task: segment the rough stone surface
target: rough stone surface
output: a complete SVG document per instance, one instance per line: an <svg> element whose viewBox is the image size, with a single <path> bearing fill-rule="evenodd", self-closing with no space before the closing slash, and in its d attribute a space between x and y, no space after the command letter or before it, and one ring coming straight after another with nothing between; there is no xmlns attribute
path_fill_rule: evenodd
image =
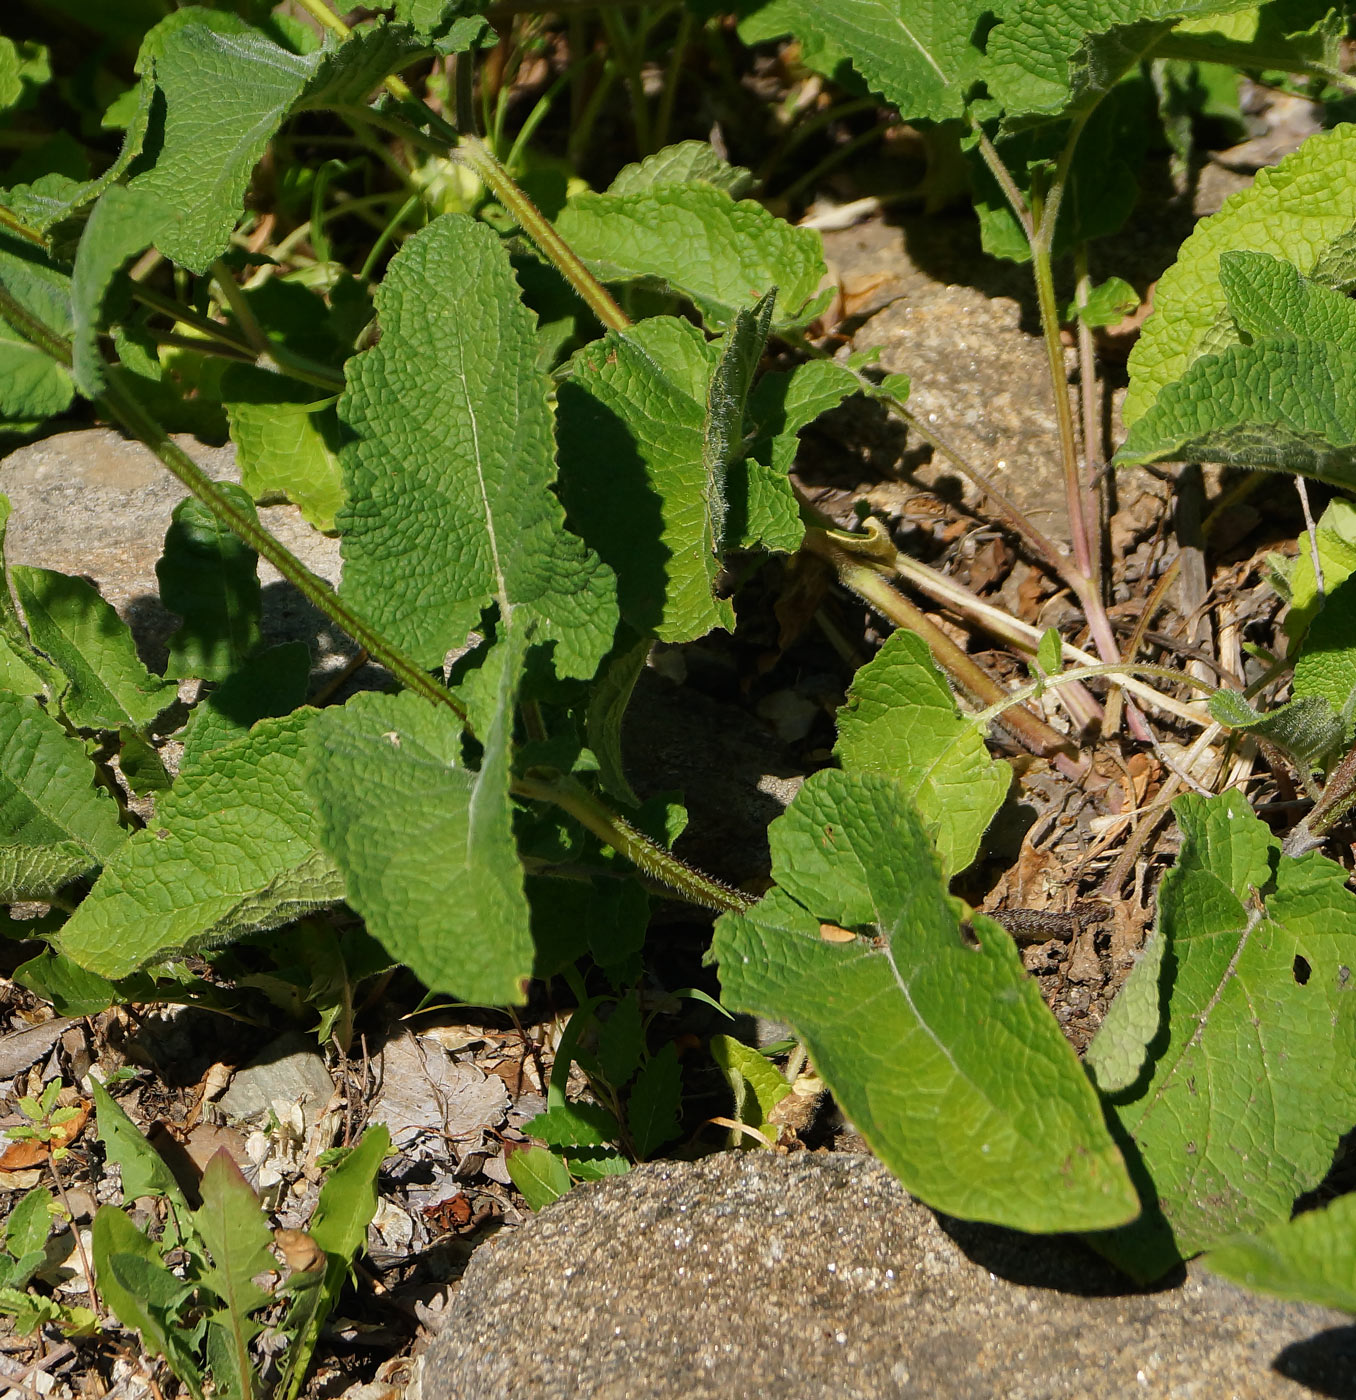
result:
<svg viewBox="0 0 1356 1400"><path fill-rule="evenodd" d="M218 1102L221 1110L233 1122L255 1125L281 1105L284 1111L299 1105L306 1132L310 1131L319 1121L334 1094L334 1082L312 1038L298 1033L287 1033L272 1042L234 1076L230 1085Z"/></svg>
<svg viewBox="0 0 1356 1400"><path fill-rule="evenodd" d="M1340 1313L1253 1296L1194 1267L1177 1284L1133 1294L1119 1275L1076 1241L1037 1238L934 1217L870 1157L850 1154L773 1155L759 1152L643 1166L628 1175L579 1187L512 1235L504 1234L475 1254L442 1331L425 1358L421 1400L577 1400L828 1400L962 1400L1061 1400L1082 1397L1267 1400L1308 1395L1356 1396L1356 1331Z"/></svg>
<svg viewBox="0 0 1356 1400"><path fill-rule="evenodd" d="M130 625L146 662L157 671L165 661L165 641L179 620L160 606L154 569L174 507L188 494L146 448L110 429L83 429L59 434L22 447L0 462L0 487L14 507L6 540L6 563L39 566L89 578ZM260 561L264 637L267 644L304 639L324 670L343 665L356 651L351 641L340 633L267 563ZM319 576L337 585L340 571L339 542L315 531L292 505L260 508L260 522ZM183 434L175 439L213 480L239 480L233 444L213 449Z"/></svg>

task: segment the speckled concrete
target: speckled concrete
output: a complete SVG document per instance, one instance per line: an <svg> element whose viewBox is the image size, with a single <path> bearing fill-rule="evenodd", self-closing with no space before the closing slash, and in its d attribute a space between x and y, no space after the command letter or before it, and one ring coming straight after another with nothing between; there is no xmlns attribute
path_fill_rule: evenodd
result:
<svg viewBox="0 0 1356 1400"><path fill-rule="evenodd" d="M1356 1396L1356 1331L1340 1313L1258 1298L1193 1267L1184 1280L1155 1292L1131 1293L1118 1275L1082 1245L936 1219L870 1157L848 1154L758 1154L721 1154L693 1164L660 1163L581 1188L475 1254L442 1332L424 1359L421 1400L890 1400L925 1396L932 1400L1040 1400L1132 1396L1153 1400L1266 1400L1309 1395Z"/></svg>

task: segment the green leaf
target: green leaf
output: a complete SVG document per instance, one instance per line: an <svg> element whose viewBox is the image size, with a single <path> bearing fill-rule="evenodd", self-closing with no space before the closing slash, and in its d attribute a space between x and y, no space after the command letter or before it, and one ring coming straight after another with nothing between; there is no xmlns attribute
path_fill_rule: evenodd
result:
<svg viewBox="0 0 1356 1400"><path fill-rule="evenodd" d="M1255 1236L1226 1244L1206 1255L1205 1264L1212 1271L1250 1289L1284 1299L1308 1302L1356 1314L1356 1195L1350 1194L1337 1198L1324 1207L1274 1225Z"/></svg>
<svg viewBox="0 0 1356 1400"><path fill-rule="evenodd" d="M1183 796L1174 806L1184 837L1179 861L1160 887L1158 935L1163 941L1166 1024L1154 1042L1151 1067L1113 1107L1123 1132L1132 1138L1157 1199L1141 1222L1093 1242L1137 1278L1154 1279L1183 1257L1287 1218L1295 1196L1317 1184L1331 1163L1337 1140L1356 1118L1356 1087L1349 1070L1356 1052L1356 1005L1346 988L1356 948L1356 902L1345 888L1345 871L1316 852L1299 859L1280 859L1278 843L1235 792L1211 799Z"/></svg>
<svg viewBox="0 0 1356 1400"><path fill-rule="evenodd" d="M676 1043L670 1041L644 1064L637 1075L627 1104L627 1126L638 1160L648 1160L659 1148L680 1135L679 1111L681 1102L682 1078Z"/></svg>
<svg viewBox="0 0 1356 1400"><path fill-rule="evenodd" d="M711 593L720 565L714 551L705 472L707 398L716 353L695 326L675 318L655 317L585 347L571 361L569 377L559 384L557 416L562 468L561 490L572 523L616 574L621 615L638 632L673 642L693 640L717 627L733 630L733 606Z"/></svg>
<svg viewBox="0 0 1356 1400"><path fill-rule="evenodd" d="M49 656L67 677L69 685L61 700L62 710L73 725L87 729L116 729L125 724L141 730L177 698L177 687L151 674L137 656L131 631L95 588L84 580L45 569L15 565L10 573L33 643Z"/></svg>
<svg viewBox="0 0 1356 1400"><path fill-rule="evenodd" d="M847 367L830 360L810 360L789 371L771 371L761 377L749 396L748 413L752 426L751 455L781 475L788 473L793 465L803 429L861 389L858 379Z"/></svg>
<svg viewBox="0 0 1356 1400"><path fill-rule="evenodd" d="M972 864L984 832L1006 796L1011 782L1011 769L989 755L981 733L961 716L946 680L933 663L926 644L916 634L900 629L890 635L875 658L857 672L838 718L837 756L848 772L880 774L897 782L938 850L944 875L949 876Z"/></svg>
<svg viewBox="0 0 1356 1400"><path fill-rule="evenodd" d="M461 766L461 728L452 714L413 695L362 694L316 718L315 761L307 779L324 825L326 845L347 877L348 902L363 916L373 937L432 990L449 992L478 1005L520 1004L532 970L533 950L522 874L511 824L509 752L521 650L514 655L501 643L487 664L499 664L498 711L490 729L480 735L485 751L478 774Z"/></svg>
<svg viewBox="0 0 1356 1400"><path fill-rule="evenodd" d="M1104 327L1116 324L1140 306L1140 296L1131 285L1118 277L1111 277L1091 289L1085 302L1080 305L1076 302L1070 303L1065 314L1068 320L1079 320L1089 327Z"/></svg>
<svg viewBox="0 0 1356 1400"><path fill-rule="evenodd" d="M1308 698L1322 699L1342 722L1336 738L1329 737L1328 749L1335 748L1351 730L1356 689L1356 579L1349 579L1328 593L1322 609L1310 624L1303 648L1295 664L1291 690L1298 703Z"/></svg>
<svg viewBox="0 0 1356 1400"><path fill-rule="evenodd" d="M1155 312L1147 321L1129 360L1130 384L1123 411L1126 425L1135 425L1166 386L1183 378L1192 362L1209 347L1208 342L1228 303L1219 272L1221 254L1238 250L1260 251L1293 263L1302 274L1312 271L1331 245L1356 227L1356 183L1346 178L1356 158L1356 126L1344 125L1308 138L1299 150L1276 166L1260 170L1252 185L1228 199L1218 214L1200 221L1179 251L1177 260L1160 279L1155 291ZM1284 388L1292 371L1284 364L1274 372L1277 388Z"/></svg>
<svg viewBox="0 0 1356 1400"><path fill-rule="evenodd" d="M273 647L250 657L196 707L183 734L182 771L195 767L206 753L243 736L260 719L285 715L302 705L306 698L311 662L309 648L305 642L292 642Z"/></svg>
<svg viewBox="0 0 1356 1400"><path fill-rule="evenodd" d="M79 741L70 736L31 699L0 690L0 901L47 898L70 880L87 873L111 858L125 840L116 806L107 793L94 787L94 772Z"/></svg>
<svg viewBox="0 0 1356 1400"><path fill-rule="evenodd" d="M1144 1067L1149 1047L1161 1025L1163 996L1160 985L1164 940L1158 933L1151 933L1144 948L1085 1053L1085 1060L1100 1091L1105 1094L1120 1092L1133 1086Z"/></svg>
<svg viewBox="0 0 1356 1400"><path fill-rule="evenodd" d="M1317 523L1315 534L1325 593L1331 593L1356 570L1356 506L1339 498L1331 501ZM1309 625L1321 606L1322 600L1317 590L1311 549L1302 547L1291 565L1287 581L1290 606L1285 616L1284 627L1289 642L1288 655L1297 654Z"/></svg>
<svg viewBox="0 0 1356 1400"><path fill-rule="evenodd" d="M250 1345L263 1326L249 1315L271 1301L271 1295L254 1281L256 1276L277 1270L277 1261L271 1252L272 1234L256 1195L225 1148L218 1149L203 1171L201 1187L202 1204L192 1221L212 1260L201 1281L223 1304L208 1316L209 1353L218 1360L212 1369L215 1392L232 1400L252 1400L255 1391ZM209 1334L214 1328L220 1336L215 1345Z"/></svg>
<svg viewBox="0 0 1356 1400"><path fill-rule="evenodd" d="M50 1192L44 1187L33 1187L12 1208L5 1226L5 1241L8 1252L17 1260L42 1252L51 1230ZM23 1287L27 1279L9 1280L9 1286Z"/></svg>
<svg viewBox="0 0 1356 1400"><path fill-rule="evenodd" d="M79 1017L92 1016L128 999L112 981L81 969L68 958L48 948L15 970L14 980L51 1004L58 1015Z"/></svg>
<svg viewBox="0 0 1356 1400"><path fill-rule="evenodd" d="M524 1132L558 1149L604 1147L616 1140L620 1134L619 1125L610 1111L601 1105L582 1101L575 1101L555 1106L534 1116L522 1125Z"/></svg>
<svg viewBox="0 0 1356 1400"><path fill-rule="evenodd" d="M609 1018L600 1024L597 1051L598 1063L608 1084L617 1090L624 1088L639 1067L645 1051L645 1039L643 1022L639 1001L636 996L627 996L616 1003Z"/></svg>
<svg viewBox="0 0 1356 1400"><path fill-rule="evenodd" d="M127 1114L99 1081L91 1079L91 1092L96 1108L98 1134L109 1162L119 1167L124 1201L130 1202L144 1196L163 1197L170 1208L168 1227L172 1234L171 1243L180 1242L180 1228L190 1221L190 1213L186 1200L169 1167L138 1129Z"/></svg>
<svg viewBox="0 0 1356 1400"><path fill-rule="evenodd" d="M72 371L77 389L88 398L97 398L105 388L105 364L97 343L104 300L113 277L128 258L155 243L167 218L158 196L142 189L114 184L99 198L80 238L70 285L75 326L72 342Z"/></svg>
<svg viewBox="0 0 1356 1400"><path fill-rule="evenodd" d="M165 256L201 275L227 249L252 173L278 126L315 71L316 58L294 55L232 15L218 11L192 10L177 24L151 32L142 58L150 57L155 83L165 103L163 144L152 167L136 177L129 188L156 199L174 219L161 229L156 245Z"/></svg>
<svg viewBox="0 0 1356 1400"><path fill-rule="evenodd" d="M506 1160L507 1169L515 1187L521 1193L530 1209L537 1211L566 1194L571 1186L570 1175L563 1158L544 1148L531 1147L511 1153Z"/></svg>
<svg viewBox="0 0 1356 1400"><path fill-rule="evenodd" d="M651 280L692 299L709 325L724 328L740 310L751 310L771 286L779 288L779 306L772 328L778 332L806 324L823 310L823 300L816 295L825 272L819 234L786 223L752 200L735 201L709 184L662 185L625 195L583 194L570 201L557 219L558 231L605 282Z"/></svg>
<svg viewBox="0 0 1356 1400"><path fill-rule="evenodd" d="M744 456L743 430L745 407L757 367L765 348L778 292L774 286L751 310L741 309L734 316L720 342L707 389L702 458L705 479L703 495L710 527L709 549L719 560L724 554L727 506L726 479L732 463Z"/></svg>
<svg viewBox="0 0 1356 1400"><path fill-rule="evenodd" d="M362 105L386 77L408 67L421 56L427 55L431 46L410 25L379 23L371 27L355 29L347 39L337 43L327 39L327 48L317 56L316 70L293 109L297 111Z"/></svg>
<svg viewBox="0 0 1356 1400"><path fill-rule="evenodd" d="M170 636L166 676L177 679L192 677L216 681L226 679L261 643L261 591L257 571L257 554L195 497L189 496L175 506L162 555L155 567L164 608L183 617L182 625ZM257 513L248 492L229 481L218 488L241 515L257 526Z"/></svg>
<svg viewBox="0 0 1356 1400"><path fill-rule="evenodd" d="M718 1035L711 1038L710 1049L713 1058L729 1080L734 1098L734 1115L737 1121L761 1129L768 1121L768 1116L776 1105L791 1092L791 1086L779 1069L757 1050L729 1036Z"/></svg>
<svg viewBox="0 0 1356 1400"><path fill-rule="evenodd" d="M622 757L621 738L623 721L636 683L645 666L650 649L649 639L643 639L614 654L602 667L600 676L591 690L585 717L585 733L588 746L598 760L600 781L609 795L630 806L640 805L626 777Z"/></svg>
<svg viewBox="0 0 1356 1400"><path fill-rule="evenodd" d="M1253 732L1274 744L1302 765L1313 768L1343 740L1343 724L1322 686L1315 686L1313 692L1260 714L1237 692L1221 690L1210 697L1208 708L1214 719L1230 728ZM1314 667L1310 667L1310 680L1317 680ZM1301 655L1300 662L1304 663L1308 655L1307 651Z"/></svg>
<svg viewBox="0 0 1356 1400"><path fill-rule="evenodd" d="M236 443L242 486L254 499L272 501L282 496L299 507L304 517L318 530L331 531L345 496L339 458L339 428L333 397L319 397L315 389L278 374L243 365L231 365L222 376L221 392L228 416L232 440Z"/></svg>
<svg viewBox="0 0 1356 1400"><path fill-rule="evenodd" d="M215 946L251 931L271 929L345 897L343 877L321 847L322 824L305 789L309 724L317 717L310 710L261 721L244 737L207 753L191 773L184 773L160 803L152 823L124 844L55 941L60 950L87 969L116 979L171 951Z"/></svg>
<svg viewBox="0 0 1356 1400"><path fill-rule="evenodd" d="M991 0L909 0L847 0L784 0L781 8L791 13L796 37L806 35L846 53L867 83L897 107L903 117L941 121L962 116L969 89L979 74L983 51L976 45L985 28L980 21L995 8Z"/></svg>
<svg viewBox="0 0 1356 1400"><path fill-rule="evenodd" d="M630 195L661 185L703 183L715 187L737 200L750 193L756 182L751 172L724 160L708 142L690 140L668 146L621 170L608 188L607 193L614 196Z"/></svg>
<svg viewBox="0 0 1356 1400"><path fill-rule="evenodd" d="M883 776L825 770L812 775L769 832L777 888L746 914L726 914L716 924L715 948L725 1005L789 1021L847 1116L906 1187L935 1209L1035 1232L1075 1229L1074 1221L1122 1223L1140 1208L1123 1163L1103 1124L1101 1104L1024 968L1014 943L998 926L977 913L962 921L961 906L948 897L931 845L899 784ZM822 921L860 933L852 942L826 941Z"/></svg>
<svg viewBox="0 0 1356 1400"><path fill-rule="evenodd" d="M39 419L64 411L75 395L70 373L0 317L0 415L16 419ZM0 234L0 284L32 315L57 334L67 337L73 328L69 277L34 249Z"/></svg>
<svg viewBox="0 0 1356 1400"><path fill-rule="evenodd" d="M612 643L616 622L613 576L564 526L564 511L551 489L555 471L547 382L535 367L534 320L520 301L507 254L491 228L462 215L446 215L408 240L391 264L376 300L382 335L376 347L347 361L348 389L339 402L340 418L353 432L342 454L350 500L337 517L343 534L344 595L390 637L432 668L480 622L481 610L496 602L505 627L534 629L532 641L555 644L554 663L559 674L589 677ZM391 563L414 552L420 569L392 572Z"/></svg>
<svg viewBox="0 0 1356 1400"><path fill-rule="evenodd" d="M1040 671L1047 676L1058 675L1063 667L1063 640L1058 630L1052 627L1047 629L1041 636L1036 653L1035 662Z"/></svg>
<svg viewBox="0 0 1356 1400"><path fill-rule="evenodd" d="M157 1246L116 1207L104 1204L96 1212L92 1227L93 1264L100 1296L125 1327L138 1330L147 1349L166 1358L174 1373L197 1400L203 1400L202 1377L187 1344L186 1331L167 1323L166 1315L194 1286L176 1279L160 1261Z"/></svg>

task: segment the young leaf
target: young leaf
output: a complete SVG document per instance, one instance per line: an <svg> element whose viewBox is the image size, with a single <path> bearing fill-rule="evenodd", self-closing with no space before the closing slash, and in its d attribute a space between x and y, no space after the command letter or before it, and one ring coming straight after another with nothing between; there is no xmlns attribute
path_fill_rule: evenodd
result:
<svg viewBox="0 0 1356 1400"><path fill-rule="evenodd" d="M712 1057L730 1082L734 1098L734 1115L737 1121L759 1129L766 1123L773 1108L791 1092L791 1086L779 1069L757 1050L729 1036L718 1035L711 1038L710 1047Z"/></svg>
<svg viewBox="0 0 1356 1400"><path fill-rule="evenodd" d="M345 499L338 453L339 430L333 397L321 397L315 389L282 376L245 365L231 365L222 376L221 391L237 452L242 487L257 500L275 499L280 494L296 505L315 529L333 531L336 514Z"/></svg>
<svg viewBox="0 0 1356 1400"><path fill-rule="evenodd" d="M1229 198L1218 214L1200 221L1155 289L1155 314L1149 318L1129 359L1130 385L1123 411L1127 426L1142 417L1166 385L1182 379L1193 360L1201 353L1226 307L1227 297L1219 275L1220 254L1235 250L1265 252L1295 264L1303 274L1313 270L1328 248L1356 225L1356 184L1346 177L1356 157L1356 126L1344 125L1308 138L1298 151L1275 166L1260 170L1252 185ZM1282 365L1275 374L1275 384L1283 389L1289 371Z"/></svg>
<svg viewBox="0 0 1356 1400"><path fill-rule="evenodd" d="M1268 740L1301 764L1313 768L1343 740L1343 725L1328 696L1320 686L1316 691L1259 714L1237 691L1220 690L1210 697L1208 707L1213 718L1230 728L1251 731ZM1309 656L1307 651L1301 654L1301 664ZM1351 698L1349 686L1345 698ZM1311 678L1317 678L1311 669Z"/></svg>
<svg viewBox="0 0 1356 1400"><path fill-rule="evenodd" d="M270 1302L270 1295L254 1281L256 1276L276 1269L277 1262L270 1250L272 1236L257 1197L224 1147L217 1151L204 1169L201 1188L202 1204L192 1221L210 1256L211 1265L200 1281L221 1300L222 1306L208 1317L209 1352L218 1362L212 1369L215 1392L230 1400L252 1400L255 1391L250 1344L263 1326L249 1315ZM220 1335L215 1341L210 1334L214 1331Z"/></svg>
<svg viewBox="0 0 1356 1400"><path fill-rule="evenodd" d="M116 729L125 724L142 730L176 699L177 687L151 674L139 659L130 630L92 586L83 580L45 569L15 565L10 574L33 642L64 671L69 683L60 703L71 724L84 729Z"/></svg>
<svg viewBox="0 0 1356 1400"><path fill-rule="evenodd" d="M1346 1194L1323 1207L1273 1225L1257 1235L1232 1242L1210 1252L1203 1261L1211 1271L1250 1289L1284 1299L1308 1302L1356 1314L1356 1194Z"/></svg>
<svg viewBox="0 0 1356 1400"><path fill-rule="evenodd" d="M182 1230L190 1221L190 1212L184 1195L168 1165L140 1131L102 1083L91 1077L91 1092L96 1108L98 1134L109 1162L119 1167L123 1200L129 1202L144 1196L162 1197L170 1209L167 1227L171 1243L182 1243Z"/></svg>
<svg viewBox="0 0 1356 1400"><path fill-rule="evenodd" d="M124 1326L139 1331L146 1348L165 1357L174 1373L196 1400L203 1398L202 1378L188 1345L186 1331L171 1321L170 1313L194 1286L178 1279L161 1263L157 1246L116 1207L104 1204L96 1212L92 1227L93 1264L100 1296Z"/></svg>
<svg viewBox="0 0 1356 1400"><path fill-rule="evenodd" d="M5 1282L8 1287L24 1288L32 1274L44 1260L44 1247L51 1231L52 1217L50 1207L53 1198L47 1188L39 1186L31 1189L14 1205L5 1226L5 1246L17 1265Z"/></svg>
<svg viewBox="0 0 1356 1400"><path fill-rule="evenodd" d="M482 609L496 602L506 628L536 628L532 641L555 644L555 668L562 675L589 677L611 645L617 618L612 575L564 526L564 512L551 487L555 472L547 382L535 367L534 318L522 304L505 249L490 228L462 215L446 215L410 239L392 262L376 299L382 335L376 347L350 359L339 414L354 436L342 451L349 500L337 519L343 532L344 596L421 662L433 667L479 623ZM420 561L418 572L392 574L391 562L415 551Z"/></svg>
<svg viewBox="0 0 1356 1400"><path fill-rule="evenodd" d="M523 1124L523 1131L557 1149L606 1147L620 1136L620 1128L613 1114L602 1105L583 1101L574 1101L558 1105L536 1115Z"/></svg>
<svg viewBox="0 0 1356 1400"><path fill-rule="evenodd" d="M641 1064L645 1048L644 1028L638 997L626 996L616 1003L610 1016L600 1025L597 1052L598 1063L608 1084L618 1090L624 1088Z"/></svg>
<svg viewBox="0 0 1356 1400"><path fill-rule="evenodd" d="M891 634L875 657L856 673L838 718L837 756L850 773L877 773L896 780L937 848L945 877L971 865L984 833L1005 797L1011 782L1011 769L989 755L980 731L962 718L945 679L934 665L925 642L903 628Z"/></svg>
<svg viewBox="0 0 1356 1400"><path fill-rule="evenodd" d="M627 1106L627 1125L638 1160L648 1160L660 1147L678 1137L681 1131L678 1117L681 1100L682 1076L676 1045L671 1041L646 1062L636 1077Z"/></svg>
<svg viewBox="0 0 1356 1400"><path fill-rule="evenodd" d="M1162 1023L1163 992L1160 983L1164 944L1164 938L1155 931L1149 939L1085 1053L1085 1060L1100 1091L1105 1094L1115 1093L1131 1088L1145 1065L1148 1049Z"/></svg>
<svg viewBox="0 0 1356 1400"><path fill-rule="evenodd" d="M479 773L466 770L461 761L462 730L453 715L409 693L394 696L366 693L316 717L314 762L307 779L324 827L326 844L346 876L348 901L364 918L370 933L397 960L406 964L431 990L451 992L468 1001L488 1005L520 1002L532 970L533 953L522 871L513 834L509 779L509 749L521 652L500 644L486 664L499 665L498 711L489 730L479 735L485 748Z"/></svg>
<svg viewBox="0 0 1356 1400"><path fill-rule="evenodd" d="M523 1196L530 1209L537 1211L566 1194L571 1186L570 1175L563 1158L545 1148L530 1147L511 1153L507 1158L507 1169L514 1185Z"/></svg>
<svg viewBox="0 0 1356 1400"><path fill-rule="evenodd" d="M600 779L605 791L628 806L639 806L639 800L632 790L624 772L621 745L622 724L635 685L644 668L650 649L649 639L643 639L620 651L604 664L600 677L591 690L585 718L585 732L588 745L598 761Z"/></svg>
<svg viewBox="0 0 1356 1400"><path fill-rule="evenodd" d="M1063 666L1063 640L1058 630L1052 627L1047 629L1041 636L1036 653L1035 662L1040 671L1047 676L1058 675Z"/></svg>
<svg viewBox="0 0 1356 1400"><path fill-rule="evenodd" d="M703 183L713 186L736 200L750 193L756 181L751 172L724 160L707 141L688 140L666 147L636 163L623 167L608 187L607 193L616 196L632 194L660 185Z"/></svg>
<svg viewBox="0 0 1356 1400"><path fill-rule="evenodd" d="M60 950L88 969L115 979L170 951L222 943L249 931L271 929L344 897L344 878L321 848L322 825L305 790L307 731L315 712L301 711L283 718L262 720L247 736L209 752L191 774L184 774L160 803L151 827L130 837L62 931L58 942Z"/></svg>
<svg viewBox="0 0 1356 1400"><path fill-rule="evenodd" d="M847 398L862 390L857 377L845 366L829 360L811 360L788 371L770 371L760 378L749 396L748 415L753 428L749 454L781 475L787 474L794 463L801 431Z"/></svg>
<svg viewBox="0 0 1356 1400"><path fill-rule="evenodd" d="M169 640L169 658L165 674L177 680L190 677L218 681L229 677L260 644L261 593L257 570L257 554L215 516L203 503L190 495L175 507L156 570L162 604L184 620ZM248 492L229 481L218 487L244 517L257 524L257 513Z"/></svg>
<svg viewBox="0 0 1356 1400"><path fill-rule="evenodd" d="M1344 732L1350 732L1356 693L1356 586L1356 580L1349 579L1328 593L1323 607L1309 626L1304 646L1296 662L1292 685L1296 705L1307 699L1325 701L1341 724L1336 737L1329 736L1329 750L1342 742Z"/></svg>
<svg viewBox="0 0 1356 1400"><path fill-rule="evenodd" d="M1356 506L1339 498L1330 502L1317 524L1315 533L1325 595L1334 591L1356 570ZM1306 630L1324 601L1317 590L1311 549L1301 548L1290 567L1287 579L1290 605L1284 620L1285 634L1289 641L1288 655L1298 655Z"/></svg>
<svg viewBox="0 0 1356 1400"><path fill-rule="evenodd" d="M724 328L740 310L751 310L770 286L779 288L778 310L772 328L778 332L805 325L822 311L825 301L816 295L825 270L819 236L813 230L796 228L750 200L736 201L710 184L662 185L626 195L583 194L570 201L556 222L560 233L604 281L653 280L692 300L711 327Z"/></svg>
<svg viewBox="0 0 1356 1400"><path fill-rule="evenodd" d="M1070 303L1066 310L1066 320L1078 319L1088 326L1094 328L1115 325L1140 305L1139 295L1130 284L1118 277L1112 277L1091 289L1086 301L1081 305L1076 302Z"/></svg>
<svg viewBox="0 0 1356 1400"><path fill-rule="evenodd" d="M930 843L900 786L886 777L826 770L812 775L769 832L777 887L746 914L724 914L716 925L715 949L725 1005L786 1019L804 1041L816 1068L855 1125L907 1188L936 1209L1032 1231L1066 1231L1075 1220L1125 1222L1140 1208L1123 1163L1103 1123L1101 1106L1067 1042L1024 971L1014 943L997 925L977 914L962 922L961 907L948 896ZM823 921L861 932L852 942L827 942L820 933Z"/></svg>
<svg viewBox="0 0 1356 1400"><path fill-rule="evenodd" d="M117 807L107 793L94 787L93 771L81 745L31 699L0 690L0 901L47 898L70 880L88 872L110 859L126 838L119 824Z"/></svg>
<svg viewBox="0 0 1356 1400"><path fill-rule="evenodd" d="M1163 939L1167 1026L1154 1041L1152 1066L1113 1107L1123 1131L1132 1138L1157 1198L1142 1221L1093 1242L1137 1278L1153 1279L1184 1257L1285 1218L1297 1194L1317 1184L1330 1164L1339 1135L1356 1119L1356 1086L1349 1072L1356 1050L1356 1005L1346 988L1356 948L1356 902L1345 888L1345 871L1315 851L1299 859L1281 859L1276 840L1235 793L1209 799L1185 796L1174 805L1184 837L1180 859L1161 887L1157 936Z"/></svg>
<svg viewBox="0 0 1356 1400"><path fill-rule="evenodd" d="M727 501L726 478L732 463L744 455L743 430L745 407L755 373L765 347L777 297L775 286L750 309L741 309L734 315L721 341L707 389L705 422L702 437L702 465L705 473L704 496L711 535L711 551L718 559L724 556Z"/></svg>
<svg viewBox="0 0 1356 1400"><path fill-rule="evenodd" d="M685 641L733 624L733 608L714 594L724 501L716 488L725 472L731 539L754 540L765 530L786 534L775 493L780 493L795 525L794 545L801 539L794 497L786 481L770 481L767 495L754 499L742 454L742 434L732 429L745 377L711 388L723 353L688 322L657 316L592 344L576 355L559 390L558 427L562 466L561 489L572 521L616 573L621 614L636 631L668 641ZM713 392L723 399L718 414L708 406Z"/></svg>

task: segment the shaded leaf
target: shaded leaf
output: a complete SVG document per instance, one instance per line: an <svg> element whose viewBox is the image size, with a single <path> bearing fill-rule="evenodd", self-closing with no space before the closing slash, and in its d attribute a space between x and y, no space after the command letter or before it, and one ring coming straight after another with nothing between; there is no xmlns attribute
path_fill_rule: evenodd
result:
<svg viewBox="0 0 1356 1400"><path fill-rule="evenodd" d="M523 1196L530 1209L537 1211L566 1194L572 1183L564 1159L544 1148L530 1147L512 1153L507 1157L506 1166L514 1185Z"/></svg>

